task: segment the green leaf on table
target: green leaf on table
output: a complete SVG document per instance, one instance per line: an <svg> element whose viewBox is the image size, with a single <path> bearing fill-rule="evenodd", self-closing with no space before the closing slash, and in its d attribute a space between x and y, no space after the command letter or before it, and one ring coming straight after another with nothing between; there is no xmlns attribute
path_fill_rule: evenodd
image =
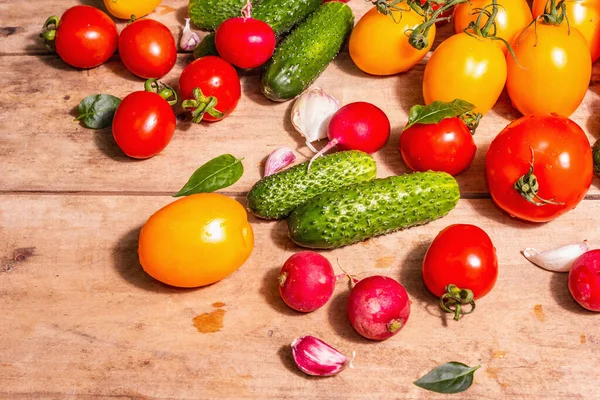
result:
<svg viewBox="0 0 600 400"><path fill-rule="evenodd" d="M180 191L172 197L179 197L199 193L209 193L232 185L238 181L244 173L244 169L241 160L229 154L224 154L209 161L197 169L192 175L188 181Z"/></svg>
<svg viewBox="0 0 600 400"><path fill-rule="evenodd" d="M434 392L441 393L450 394L462 392L468 389L471 385L473 381L473 376L475 372L480 366L474 367L470 367L464 364L457 362L449 362L437 367L427 374L413 383L420 387Z"/></svg>
<svg viewBox="0 0 600 400"><path fill-rule="evenodd" d="M453 100L455 101L449 102L436 101L426 106L416 105L410 109L408 123L404 129L407 129L415 124L436 124L443 120L443 119L456 117L474 109L474 105L466 101L458 99Z"/></svg>
<svg viewBox="0 0 600 400"><path fill-rule="evenodd" d="M78 116L75 120L80 120L86 127L94 129L101 129L111 126L114 115L117 108L121 104L121 99L111 95L103 94L98 94L96 95L91 95L82 100L78 107Z"/></svg>

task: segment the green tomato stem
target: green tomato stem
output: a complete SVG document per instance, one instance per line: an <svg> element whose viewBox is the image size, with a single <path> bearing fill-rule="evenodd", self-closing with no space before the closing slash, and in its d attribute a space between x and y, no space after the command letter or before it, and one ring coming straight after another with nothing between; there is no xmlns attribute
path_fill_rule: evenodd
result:
<svg viewBox="0 0 600 400"><path fill-rule="evenodd" d="M474 296L472 291L468 289L459 289L455 284L451 284L446 287L447 294L446 292L440 299L440 306L442 310L448 313L454 314L454 320L459 321L461 316L470 314L474 312L476 305L474 300ZM470 305L471 307L469 311L464 311L463 306Z"/></svg>

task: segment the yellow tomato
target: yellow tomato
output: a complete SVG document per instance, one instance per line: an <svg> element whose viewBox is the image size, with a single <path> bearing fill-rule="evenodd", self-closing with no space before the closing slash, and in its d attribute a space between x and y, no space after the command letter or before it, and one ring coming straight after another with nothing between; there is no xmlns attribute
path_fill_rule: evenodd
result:
<svg viewBox="0 0 600 400"><path fill-rule="evenodd" d="M516 34L533 21L531 10L526 0L498 0L498 13L495 19L496 25L496 36L502 38L511 43ZM472 21L476 21L478 14L472 14L475 9L484 7L491 4L491 0L470 0L470 3L460 4L456 6L454 13L454 27L456 33L461 33ZM495 41L505 53L507 50L506 45L501 41ZM484 16L481 23L487 22L488 18ZM492 11L489 7L485 10Z"/></svg>
<svg viewBox="0 0 600 400"><path fill-rule="evenodd" d="M391 15L383 15L374 7L361 18L352 32L349 43L349 53L356 66L365 72L374 75L391 75L407 71L422 59L427 53L433 44L435 37L435 26L432 26L427 36L428 46L422 50L418 50L410 45L406 32L415 28L423 22L423 18L410 8L405 11L393 11L394 18L398 23L394 22Z"/></svg>
<svg viewBox="0 0 600 400"><path fill-rule="evenodd" d="M493 107L503 90L507 76L507 70L506 59L503 52L492 40L480 37L475 38L463 32L452 36L446 40L435 50L425 68L423 87L423 93L426 105L436 101L450 102L456 99L461 99L469 102L476 106L474 111L485 114Z"/></svg>
<svg viewBox="0 0 600 400"><path fill-rule="evenodd" d="M524 115L534 114L539 115L555 113L568 118L581 103L587 91L591 77L592 65L588 43L580 32L575 28L571 27L569 32L568 23L564 22L559 26L537 23L537 29L530 28L515 38L512 44L519 65L511 56L507 55L508 74L507 85L507 90L514 106Z"/></svg>
<svg viewBox="0 0 600 400"><path fill-rule="evenodd" d="M590 47L591 56L593 61L597 60L600 56L600 1L596 0L566 0L567 15L570 26L577 28L587 40ZM547 0L534 0L533 5L533 15L536 17L544 13L544 10Z"/></svg>
<svg viewBox="0 0 600 400"><path fill-rule="evenodd" d="M161 4L161 0L104 0L104 4L111 15L121 19L130 19L133 14L136 18L140 18L154 11L157 6Z"/></svg>
<svg viewBox="0 0 600 400"><path fill-rule="evenodd" d="M253 230L247 219L247 212L237 201L219 194L205 193L192 195L178 200L164 207L150 217L141 230L138 249L139 259L144 270L152 277L166 284L179 287L197 287L211 284L225 278L239 268L248 258L253 250L254 242Z"/></svg>

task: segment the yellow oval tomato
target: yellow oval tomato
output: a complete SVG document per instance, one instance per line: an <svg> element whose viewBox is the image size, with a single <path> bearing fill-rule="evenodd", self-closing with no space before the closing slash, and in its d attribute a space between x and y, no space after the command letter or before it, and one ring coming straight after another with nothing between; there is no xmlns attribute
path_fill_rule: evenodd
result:
<svg viewBox="0 0 600 400"><path fill-rule="evenodd" d="M162 208L149 218L141 230L138 249L139 259L144 270L152 277L166 284L179 287L197 287L211 284L225 278L236 270L249 258L254 246L254 237L252 228L248 221L245 209L236 201L223 195L211 193L202 193L182 198Z"/></svg>
<svg viewBox="0 0 600 400"><path fill-rule="evenodd" d="M600 2L597 0L567 0L565 3L567 10L568 21L571 27L577 28L587 40L590 47L591 56L593 61L597 60L600 56ZM543 14L547 0L534 0L532 9L534 17Z"/></svg>
<svg viewBox="0 0 600 400"><path fill-rule="evenodd" d="M493 107L503 90L507 75L507 68L505 56L501 49L492 40L480 37L475 38L463 32L452 36L446 40L434 51L425 68L423 87L423 94L426 105L436 101L450 102L456 99L461 99L469 102L476 106L474 111L485 114Z"/></svg>
<svg viewBox="0 0 600 400"><path fill-rule="evenodd" d="M545 24L538 22L536 30L532 27L525 30L523 34L519 33L512 43L518 63L511 56L507 55L508 74L507 83L507 90L514 106L523 114L545 115L551 113L555 113L568 118L582 102L589 86L591 77L592 65L590 53L587 42L581 33L576 28L570 27L570 33L566 21L558 26Z"/></svg>
<svg viewBox="0 0 600 400"><path fill-rule="evenodd" d="M495 19L496 25L496 36L502 38L511 43L516 34L525 27L530 24L533 19L531 11L526 0L498 0L498 13ZM454 14L454 23L455 33L462 33L472 21L476 21L478 14L472 14L475 9L484 7L491 4L491 0L470 0L470 3L460 4L456 6ZM506 45L501 41L497 41L496 42L505 53L507 50ZM481 23L487 22L488 18L484 16ZM485 10L491 11L491 7Z"/></svg>
<svg viewBox="0 0 600 400"><path fill-rule="evenodd" d="M154 11L157 6L161 4L161 0L104 0L104 4L110 14L117 18L129 20L133 14L136 18L140 18Z"/></svg>
<svg viewBox="0 0 600 400"><path fill-rule="evenodd" d="M394 22L391 15L383 15L374 7L361 18L352 32L349 42L349 53L356 66L365 72L374 75L391 75L407 71L422 59L434 43L436 29L433 25L427 35L428 46L422 50L417 50L409 44L407 30L412 30L423 22L423 18L410 8L405 11L392 11L394 18L398 23Z"/></svg>

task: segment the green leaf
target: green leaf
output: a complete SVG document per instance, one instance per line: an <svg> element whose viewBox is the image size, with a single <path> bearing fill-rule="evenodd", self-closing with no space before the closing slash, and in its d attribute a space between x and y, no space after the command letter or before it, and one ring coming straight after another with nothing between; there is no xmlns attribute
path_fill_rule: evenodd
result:
<svg viewBox="0 0 600 400"><path fill-rule="evenodd" d="M472 385L474 372L481 367L470 367L464 364L457 362L449 362L437 367L427 374L413 383L420 387L434 392L441 393L450 394L462 392L468 389Z"/></svg>
<svg viewBox="0 0 600 400"><path fill-rule="evenodd" d="M209 161L197 169L192 175L188 181L180 191L172 197L177 197L186 196L197 193L209 193L232 185L240 179L244 172L244 169L241 160L229 154L224 154Z"/></svg>
<svg viewBox="0 0 600 400"><path fill-rule="evenodd" d="M111 126L114 115L117 108L120 104L121 100L115 96L104 94L99 94L95 95L91 95L82 100L78 107L78 112L79 116L75 120L80 120L86 127L94 129L101 129Z"/></svg>
<svg viewBox="0 0 600 400"><path fill-rule="evenodd" d="M408 123L404 129L407 129L415 124L436 124L443 120L443 119L456 117L474 109L475 105L463 100L457 99L451 102L446 102L436 101L426 106L416 105L410 109Z"/></svg>

